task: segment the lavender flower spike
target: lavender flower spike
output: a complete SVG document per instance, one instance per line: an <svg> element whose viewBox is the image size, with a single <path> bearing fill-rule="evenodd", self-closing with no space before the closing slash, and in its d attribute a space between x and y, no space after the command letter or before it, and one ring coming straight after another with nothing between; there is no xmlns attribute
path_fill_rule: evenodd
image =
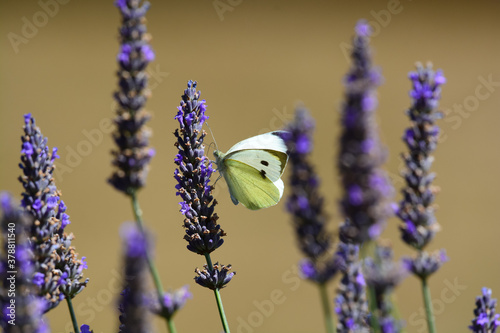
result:
<svg viewBox="0 0 500 333"><path fill-rule="evenodd" d="M117 128L113 135L117 148L112 152L114 159L112 163L116 168L108 182L118 190L130 196L145 185L149 162L155 152L152 148L148 147L151 131L143 125L151 118L149 114L144 108L149 92L147 88L148 76L146 72L146 67L154 58L154 54L149 44L150 36L146 33L145 20L145 15L149 7L149 3L136 0L118 0L114 3L119 9L122 15L122 26L120 30L121 42L121 49L117 57L119 68L117 73L119 80L119 91L115 92L114 97L118 104L115 121Z"/></svg>
<svg viewBox="0 0 500 333"><path fill-rule="evenodd" d="M469 328L472 332L479 333L495 333L500 325L500 315L495 313L496 311L497 300L491 298L492 290L487 288L483 288L481 296L476 297L476 308L474 309L474 313L475 317L472 321L472 325L469 326Z"/></svg>
<svg viewBox="0 0 500 333"><path fill-rule="evenodd" d="M437 145L439 134L439 128L434 122L443 115L436 110L440 98L441 86L446 81L441 71L433 72L431 65L425 68L418 63L416 72L410 72L409 77L412 82L413 88L410 94L412 101L412 105L407 112L412 124L406 131L403 140L410 151L402 156L407 167L403 175L407 185L402 191L404 198L400 203L397 215L405 223L400 228L403 241L418 250L422 250L431 241L435 234L439 230L439 226L435 219L433 202L435 195L439 188L431 184L436 174L429 172L434 159L432 155Z"/></svg>
<svg viewBox="0 0 500 333"><path fill-rule="evenodd" d="M33 217L19 209L13 202L12 198L6 193L0 193L0 202L3 212L1 223L1 231L3 248L0 254L0 282L2 286L0 290L0 302L2 313L0 320L0 325L5 333L46 333L50 332L43 314L46 308L46 301L38 295L37 287L33 284L32 279L34 271L34 255L27 236L33 222Z"/></svg>
<svg viewBox="0 0 500 333"><path fill-rule="evenodd" d="M55 148L50 152L46 139L42 134L31 114L25 114L24 134L22 138L21 162L19 166L23 172L19 179L24 188L22 204L26 211L33 216L35 221L31 226L30 234L35 258L35 265L33 281L38 288L39 295L47 299L47 311L57 306L64 297L71 299L86 287L88 280L80 281L83 277L83 270L88 268L84 257L79 258L71 242L74 238L73 233L67 234L64 229L70 222L69 217L66 213L67 207L61 199L61 193L55 186L53 174L55 159L59 157Z"/></svg>
<svg viewBox="0 0 500 333"><path fill-rule="evenodd" d="M314 122L305 107L299 106L296 110L294 121L289 124L283 134L283 139L287 146L292 167L292 171L290 179L291 193L287 202L287 210L293 215L293 222L299 246L302 252L306 257L300 264L302 275L306 278L321 284L330 280L338 271L333 255L327 256L332 246L332 236L326 231L327 221L323 211L323 198L319 192L319 180L309 160L309 155L312 150L312 138L314 127Z"/></svg>
<svg viewBox="0 0 500 333"><path fill-rule="evenodd" d="M185 216L184 224L186 231L184 238L188 243L187 250L203 255L209 254L223 244L224 232L217 223L218 217L214 210L217 201L212 197L212 187L209 183L213 170L212 163L205 154L203 142L207 133L201 129L208 116L205 115L206 109L205 100L199 100L200 92L196 90L197 82L188 81L188 87L185 91L175 119L179 121L180 129L176 129L174 134L177 139L175 144L179 151L174 160L178 167L175 171L174 176L178 183L176 187L177 193L182 199L180 212Z"/></svg>
<svg viewBox="0 0 500 333"><path fill-rule="evenodd" d="M375 251L375 259L368 257L365 260L364 272L367 285L371 287L374 293L374 300L376 304L377 313L372 313L372 316L377 315L377 318L381 333L396 333L401 332L403 325L402 321L397 321L392 315L392 303L390 299L391 291L409 274L402 262L393 262L393 252L391 247L387 245L377 245Z"/></svg>
<svg viewBox="0 0 500 333"><path fill-rule="evenodd" d="M127 223L122 226L120 232L123 240L125 252L124 259L124 275L125 277L124 286L119 306L119 310L121 314L119 318L120 320L119 333L147 333L151 332L149 315L145 300L146 288L146 283L147 261L146 256L149 249L147 240L143 232L142 233L134 223Z"/></svg>
<svg viewBox="0 0 500 333"><path fill-rule="evenodd" d="M338 318L337 333L369 333L369 320L368 305L365 292L366 284L359 260L359 246L354 244L339 243L337 255L340 261L340 266L343 274L335 300L335 312Z"/></svg>
<svg viewBox="0 0 500 333"><path fill-rule="evenodd" d="M362 243L377 238L384 228L387 217L391 214L389 199L393 191L385 173L380 168L385 159L385 154L379 141L374 117L374 113L377 103L374 89L380 84L381 76L377 70L373 69L371 63L369 45L370 28L367 22L362 20L357 23L355 30L356 34L353 40L352 65L344 80L346 99L343 106L342 117L343 130L340 142L340 151L338 164L344 191L341 207L346 220L340 229L340 238L345 242Z"/></svg>

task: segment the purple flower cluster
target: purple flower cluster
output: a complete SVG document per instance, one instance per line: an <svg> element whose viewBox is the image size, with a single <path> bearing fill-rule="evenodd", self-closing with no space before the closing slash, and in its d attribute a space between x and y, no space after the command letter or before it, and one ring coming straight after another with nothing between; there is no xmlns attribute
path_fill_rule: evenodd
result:
<svg viewBox="0 0 500 333"><path fill-rule="evenodd" d="M496 310L497 300L491 298L492 290L487 288L483 288L481 296L476 297L476 308L474 309L474 313L475 317L472 321L472 325L469 326L469 328L472 332L479 333L495 333L500 325L500 315L496 314Z"/></svg>
<svg viewBox="0 0 500 333"><path fill-rule="evenodd" d="M6 333L17 332L48 333L49 329L43 314L46 308L46 301L37 295L38 291L32 280L34 269L34 257L28 236L33 221L33 217L19 209L13 202L12 198L6 193L0 193L0 200L3 216L0 223L2 238L3 250L0 254L0 282L2 286L0 293L1 312L0 325ZM14 290L15 296L11 295ZM10 272L17 272L16 275Z"/></svg>
<svg viewBox="0 0 500 333"><path fill-rule="evenodd" d="M339 243L337 255L339 260L339 266L344 275L341 279L335 300L335 312L338 318L337 329L338 333L364 332L369 333L369 318L368 305L365 292L366 282L364 277L359 259L359 246L354 244Z"/></svg>
<svg viewBox="0 0 500 333"><path fill-rule="evenodd" d="M300 264L302 275L309 280L319 283L325 283L331 279L338 270L334 257L329 253L332 247L332 236L326 231L327 221L323 211L323 198L319 192L319 180L309 160L309 155L312 150L312 137L314 129L314 122L305 108L297 107L294 121L288 125L282 136L287 146L292 168L290 179L291 193L287 202L287 210L293 217L293 221L299 246L302 252L306 257Z"/></svg>
<svg viewBox="0 0 500 333"><path fill-rule="evenodd" d="M390 295L394 288L406 277L408 272L402 262L394 262L392 248L388 246L377 245L374 258L369 257L365 259L364 272L367 286L370 286L374 292L374 300L378 313L371 313L377 318L381 333L395 333L400 332L403 325L400 321L395 320L392 315L392 303L390 299Z"/></svg>
<svg viewBox="0 0 500 333"><path fill-rule="evenodd" d="M119 321L120 319L119 333L147 333L151 332L150 324L150 320L148 316L148 310L144 296L147 292L146 288L147 260L148 242L144 234L138 228L134 223L125 223L121 229L121 235L124 245L124 287L121 296L120 303L118 307L120 312Z"/></svg>
<svg viewBox="0 0 500 333"><path fill-rule="evenodd" d="M212 195L213 186L209 185L210 178L214 171L212 163L206 155L203 143L206 133L202 128L203 123L209 118L205 115L206 109L205 100L199 100L200 94L197 90L197 83L189 81L175 118L179 121L180 129L176 129L174 134L177 140L175 146L179 149L174 161L177 166L174 176L178 183L176 187L177 193L182 199L180 212L185 216L184 223L186 234L184 238L188 243L187 248L191 251L203 255L209 254L223 244L224 233L217 221L219 216L213 211L217 202Z"/></svg>
<svg viewBox="0 0 500 333"><path fill-rule="evenodd" d="M345 242L360 244L378 237L384 228L387 217L391 214L389 199L393 191L385 173L380 168L385 159L385 153L380 144L374 117L374 111L377 105L375 90L381 80L380 72L372 68L369 45L370 28L367 22L359 21L355 29L356 34L353 41L353 48L351 56L353 63L344 81L346 99L343 106L342 117L343 130L340 141L340 151L338 164L344 191L341 207L346 220L340 229L340 239Z"/></svg>
<svg viewBox="0 0 500 333"><path fill-rule="evenodd" d="M439 128L434 122L442 116L436 109L440 98L441 86L446 81L441 71L433 72L431 65L425 68L419 63L415 72L410 72L409 77L412 82L413 89L410 93L413 102L407 113L412 123L406 131L403 140L410 151L403 156L406 167L404 177L407 185L402 191L404 198L400 203L397 215L405 223L400 228L403 241L418 250L422 250L432 239L439 228L434 215L434 199L438 188L432 184L436 174L429 172L434 159L432 155L437 145L439 134Z"/></svg>
<svg viewBox="0 0 500 333"><path fill-rule="evenodd" d="M73 233L67 235L64 231L66 226L70 224L69 217L66 213L67 207L60 198L61 194L55 186L53 175L55 158L59 158L56 147L50 151L47 145L47 140L36 126L35 121L30 113L25 116L24 134L21 138L22 142L21 159L20 167L23 173L19 178L24 188L22 205L26 211L34 217L34 222L31 226L30 234L35 258L35 265L33 282L38 288L38 294L47 299L47 311L57 306L64 297L72 298L82 291L87 284L88 278L83 282L79 281L83 278L83 270L88 268L84 256L80 259L71 243L74 238Z"/></svg>
<svg viewBox="0 0 500 333"><path fill-rule="evenodd" d="M403 139L410 151L402 156L406 166L404 173L406 187L402 190L403 198L399 205L398 216L404 223L400 228L403 241L420 252L417 259L407 259L407 266L417 276L425 278L438 270L441 265L448 260L444 251L430 255L422 251L433 238L439 227L434 215L435 208L433 203L438 187L431 185L436 175L430 171L434 158L431 154L436 148L439 135L439 128L434 122L443 115L436 110L441 92L441 87L446 81L441 71L433 71L431 64L424 68L421 64L417 64L417 70L408 74L414 88L410 93L412 104L407 113L411 121L411 126L407 129Z"/></svg>
<svg viewBox="0 0 500 333"><path fill-rule="evenodd" d="M144 108L149 92L147 88L148 76L145 70L148 64L154 60L154 53L148 43L150 38L146 31L144 16L149 8L149 3L136 0L118 0L114 3L119 9L122 15L122 26L120 30L121 42L121 48L117 60L120 68L117 73L119 80L119 90L113 95L118 104L115 121L117 128L113 135L117 148L112 152L114 159L112 163L116 168L108 181L118 190L130 195L145 185L149 162L155 152L149 145L150 130L143 125L151 118L149 114Z"/></svg>
<svg viewBox="0 0 500 333"><path fill-rule="evenodd" d="M199 275L195 278L195 282L204 287L208 288L212 290L221 289L225 287L231 280L236 273L237 272L230 272L231 268L231 265L219 265L219 263L215 263L213 266L213 269L209 269L208 265L204 265L204 270L196 269L195 272Z"/></svg>
<svg viewBox="0 0 500 333"><path fill-rule="evenodd" d="M192 299L192 295L189 291L189 286L186 285L174 291L164 292L161 305L156 297L152 298L152 303L150 307L152 311L160 316L165 318L169 320L173 318L177 311L183 308L188 299Z"/></svg>

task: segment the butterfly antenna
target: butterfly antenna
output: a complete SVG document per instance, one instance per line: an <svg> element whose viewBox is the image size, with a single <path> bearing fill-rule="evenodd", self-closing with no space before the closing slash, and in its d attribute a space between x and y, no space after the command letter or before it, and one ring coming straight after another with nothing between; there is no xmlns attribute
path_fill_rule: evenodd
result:
<svg viewBox="0 0 500 333"><path fill-rule="evenodd" d="M217 150L218 150L218 146L216 142L215 138L211 129L207 121L205 121L205 123L207 126L213 139L215 145Z"/></svg>

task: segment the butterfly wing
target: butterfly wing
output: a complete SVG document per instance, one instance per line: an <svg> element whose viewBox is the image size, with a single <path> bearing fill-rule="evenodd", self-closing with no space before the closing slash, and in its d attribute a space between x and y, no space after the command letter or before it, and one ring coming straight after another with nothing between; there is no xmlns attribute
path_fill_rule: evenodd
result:
<svg viewBox="0 0 500 333"><path fill-rule="evenodd" d="M281 178L274 182L264 175L261 174L260 171L251 166L236 160L230 159L224 159L224 165L225 167L222 173L228 186L233 203L237 205L240 201L246 207L252 210L256 210L269 207L277 204L283 195L284 186Z"/></svg>
<svg viewBox="0 0 500 333"><path fill-rule="evenodd" d="M281 152L287 154L287 149L286 145L280 136L287 131L274 131L267 133L263 134L252 137L239 142L232 147L228 150L227 155L240 150L250 149L267 150L272 150Z"/></svg>
<svg viewBox="0 0 500 333"><path fill-rule="evenodd" d="M251 166L267 177L273 182L277 181L282 174L286 165L288 159L287 148L281 136L285 131L275 131L256 136L242 141L233 146L225 155L225 159L231 159L236 160Z"/></svg>
<svg viewBox="0 0 500 333"><path fill-rule="evenodd" d="M273 150L265 150L248 149L236 151L230 154L226 155L226 160L234 160L249 165L258 171L261 175L266 177L273 182L279 180L287 163L288 155L285 153Z"/></svg>

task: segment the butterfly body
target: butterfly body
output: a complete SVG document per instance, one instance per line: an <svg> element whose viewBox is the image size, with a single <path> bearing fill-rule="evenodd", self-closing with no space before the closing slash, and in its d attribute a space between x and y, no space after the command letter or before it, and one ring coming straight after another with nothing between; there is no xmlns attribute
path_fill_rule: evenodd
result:
<svg viewBox="0 0 500 333"><path fill-rule="evenodd" d="M224 178L228 186L232 202L236 205L241 202L246 207L252 210L256 210L269 207L277 204L283 195L284 186L283 182L280 178L288 160L287 148L281 137L283 131L275 131L253 137L242 141L233 146L226 154L218 150L214 151L218 171Z"/></svg>

